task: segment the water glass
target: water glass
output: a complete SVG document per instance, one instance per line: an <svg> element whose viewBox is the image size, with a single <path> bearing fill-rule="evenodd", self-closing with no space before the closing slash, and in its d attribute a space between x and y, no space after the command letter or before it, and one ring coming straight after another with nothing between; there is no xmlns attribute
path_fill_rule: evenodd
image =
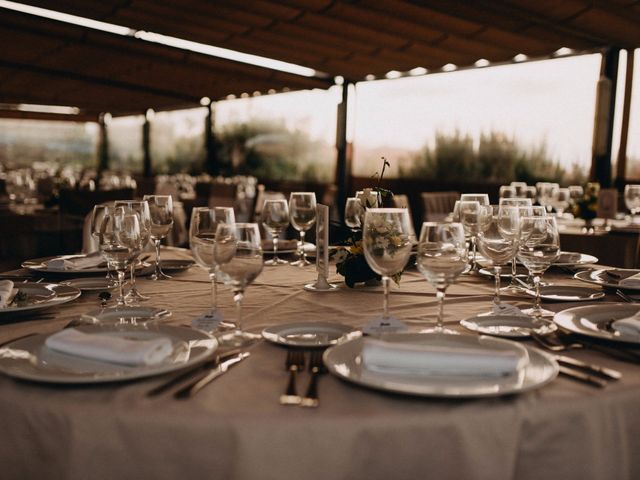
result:
<svg viewBox="0 0 640 480"><path fill-rule="evenodd" d="M262 222L266 229L271 233L273 240L273 257L269 260L264 262L265 265L273 266L284 265L290 263L285 260L279 258L277 254L278 248L278 238L281 233L289 224L289 210L287 201L282 199L266 200L262 212Z"/></svg>
<svg viewBox="0 0 640 480"><path fill-rule="evenodd" d="M142 198L148 202L149 206L151 223L150 238L154 243L156 256L155 260L155 271L150 277L151 280L171 279L171 277L162 272L160 264L160 248L161 240L167 236L171 230L173 225L173 203L171 195L146 195Z"/></svg>
<svg viewBox="0 0 640 480"><path fill-rule="evenodd" d="M437 289L438 309L436 327L432 330L438 333L455 333L444 328L444 304L446 289L451 284L462 274L466 267L468 254L463 224L458 223L423 222L418 245L417 262L417 267L429 283Z"/></svg>
<svg viewBox="0 0 640 480"><path fill-rule="evenodd" d="M634 184L629 184L625 186L624 195L625 206L629 209L632 217L632 221L636 222L635 221L635 217L640 213L640 185Z"/></svg>
<svg viewBox="0 0 640 480"><path fill-rule="evenodd" d="M216 240L214 251L217 276L227 285L231 287L236 308L236 320L231 331L223 333L219 338L220 342L225 345L238 346L246 345L260 339L260 335L242 330L242 303L246 288L255 280L262 270L263 266L263 257L259 227L254 223L219 224L216 231Z"/></svg>
<svg viewBox="0 0 640 480"><path fill-rule="evenodd" d="M364 222L362 243L365 258L370 268L377 274L382 276L384 294L382 323L390 318L388 305L390 281L392 277L401 273L408 262L412 246L410 239L411 233L409 215L407 209L399 208L371 208L366 211Z"/></svg>
<svg viewBox="0 0 640 480"><path fill-rule="evenodd" d="M112 213L113 209L109 205L99 204L100 205L95 205L92 212L90 228L91 236L96 240L99 250L102 243L105 232L104 231L107 225L108 216ZM111 275L111 264L107 260L107 270L106 277L107 287L110 287L114 285L114 280Z"/></svg>
<svg viewBox="0 0 640 480"><path fill-rule="evenodd" d="M306 258L306 254L304 248L306 232L316 223L316 197L314 192L292 192L290 196L289 205L290 221L292 226L300 232L300 241L298 245L298 251L299 259L291 264L295 266L303 267L312 264Z"/></svg>
<svg viewBox="0 0 640 480"><path fill-rule="evenodd" d="M350 228L354 232L361 230L362 226L362 218L364 214L364 209L359 199L355 197L349 197L346 201L344 214L345 222L346 226Z"/></svg>

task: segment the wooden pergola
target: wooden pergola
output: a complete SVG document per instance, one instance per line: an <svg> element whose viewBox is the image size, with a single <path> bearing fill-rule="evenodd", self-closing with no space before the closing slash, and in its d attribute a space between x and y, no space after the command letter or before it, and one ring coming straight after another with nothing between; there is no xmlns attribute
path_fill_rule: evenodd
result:
<svg viewBox="0 0 640 480"><path fill-rule="evenodd" d="M599 89L592 175L606 185L611 182L611 140L619 50L629 50L627 80L632 76L632 51L640 45L640 3L636 0L480 0L475 1L417 0L246 0L182 0L25 0L24 4L129 28L131 33L123 35L18 11L6 2L0 3L0 104L72 105L80 109L75 116L64 115L64 119L97 121L104 112L120 115L198 106L203 96L215 101L235 95L330 87L336 77L343 77L343 103L338 110L337 181L343 193L349 172L345 134L347 96L350 84L375 78L384 78L392 70L396 76L419 68L434 72L451 63L464 69L481 59L494 65L525 58L552 58L560 48L569 48L575 53L603 51L602 76L609 80L609 90ZM147 41L137 32L150 32L266 57L314 69L311 74L290 73ZM53 114L30 114L0 109L0 116L40 118L60 118ZM624 131L617 177L624 179L626 135ZM627 82L623 125L627 128L631 81Z"/></svg>

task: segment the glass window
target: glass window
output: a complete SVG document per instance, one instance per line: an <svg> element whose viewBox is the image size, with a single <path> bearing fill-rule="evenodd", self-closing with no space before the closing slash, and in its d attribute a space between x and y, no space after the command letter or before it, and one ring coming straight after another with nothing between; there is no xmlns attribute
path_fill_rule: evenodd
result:
<svg viewBox="0 0 640 480"><path fill-rule="evenodd" d="M580 56L457 71L446 73L362 83L357 84L354 175L369 176L379 169L379 157L384 156L393 163L388 176L414 176L475 181L507 181L516 179L528 181L545 178L570 182L584 179L590 168L595 102L595 92L600 68L601 54L589 54Z"/></svg>
<svg viewBox="0 0 640 480"><path fill-rule="evenodd" d="M636 181L640 180L640 49L636 49L634 53L634 76L632 86L632 93L627 146L627 167L626 178Z"/></svg>
<svg viewBox="0 0 640 480"><path fill-rule="evenodd" d="M205 155L205 118L208 111L204 108L196 108L194 109L180 110L164 112L156 112L150 120L151 124L150 139L152 164L154 173L197 173L201 171Z"/></svg>
<svg viewBox="0 0 640 480"><path fill-rule="evenodd" d="M143 172L143 150L142 141L144 116L139 115L137 116L114 117L110 120L107 125L109 152L109 166L110 170L120 172L138 174Z"/></svg>
<svg viewBox="0 0 640 480"><path fill-rule="evenodd" d="M31 166L39 162L53 163L71 166L95 168L97 160L98 125L94 123L13 119L0 119L0 164L7 168L14 168Z"/></svg>
<svg viewBox="0 0 640 480"><path fill-rule="evenodd" d="M340 100L340 87L333 87L328 90L312 90L250 97L217 102L215 106L215 135L220 144L219 157L225 174L251 174L261 178L277 180L305 180L325 182L332 182L334 178L336 154L335 145L337 105Z"/></svg>

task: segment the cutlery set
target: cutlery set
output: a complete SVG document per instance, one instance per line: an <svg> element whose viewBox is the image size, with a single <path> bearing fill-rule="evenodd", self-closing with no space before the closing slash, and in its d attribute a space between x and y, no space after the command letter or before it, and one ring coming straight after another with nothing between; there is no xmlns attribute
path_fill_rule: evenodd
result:
<svg viewBox="0 0 640 480"><path fill-rule="evenodd" d="M289 349L287 353L285 364L286 369L289 373L287 385L285 393L280 396L280 405L294 405L304 407L314 408L319 406L318 385L318 377L326 371L322 358L323 350L319 349L310 351L308 370L311 376L306 392L304 396L300 396L297 391L297 374L304 371L305 363L305 352L301 350L297 350Z"/></svg>

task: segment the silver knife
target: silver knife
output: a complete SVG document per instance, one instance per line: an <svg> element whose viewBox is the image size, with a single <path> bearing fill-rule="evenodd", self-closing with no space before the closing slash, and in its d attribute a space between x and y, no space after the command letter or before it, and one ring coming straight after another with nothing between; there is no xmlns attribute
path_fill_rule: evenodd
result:
<svg viewBox="0 0 640 480"><path fill-rule="evenodd" d="M569 377L573 379L581 381L597 387L604 388L608 385L608 382L605 380L589 374L562 366L559 366L559 373Z"/></svg>
<svg viewBox="0 0 640 480"><path fill-rule="evenodd" d="M618 380L622 378L622 375L620 371L610 368L594 364L592 364L570 357L562 355L555 355L556 360L561 363L591 371L597 373L606 377L613 380Z"/></svg>
<svg viewBox="0 0 640 480"><path fill-rule="evenodd" d="M174 397L177 398L187 398L193 396L212 381L227 372L230 367L240 362L251 355L249 352L243 352L222 362L215 368L213 369L206 375L195 382L188 385L175 392Z"/></svg>

